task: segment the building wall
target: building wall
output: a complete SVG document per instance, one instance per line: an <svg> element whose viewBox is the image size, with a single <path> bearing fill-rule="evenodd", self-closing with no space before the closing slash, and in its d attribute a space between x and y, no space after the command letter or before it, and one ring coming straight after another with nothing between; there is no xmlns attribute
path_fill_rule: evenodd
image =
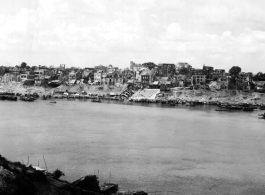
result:
<svg viewBox="0 0 265 195"><path fill-rule="evenodd" d="M150 75L141 75L141 83L145 85L148 85L150 82Z"/></svg>
<svg viewBox="0 0 265 195"><path fill-rule="evenodd" d="M204 84L206 81L206 75L193 75L191 78L191 83L194 84Z"/></svg>

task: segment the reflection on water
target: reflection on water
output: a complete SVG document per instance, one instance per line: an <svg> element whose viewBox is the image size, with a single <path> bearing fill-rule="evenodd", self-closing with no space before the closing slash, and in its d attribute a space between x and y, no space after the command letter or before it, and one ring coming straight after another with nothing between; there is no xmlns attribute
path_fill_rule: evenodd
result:
<svg viewBox="0 0 265 195"><path fill-rule="evenodd" d="M142 189L152 194L162 194L162 191L170 191L174 195L176 189L173 184L181 176L207 176L217 178L229 178L237 180L265 181L264 177L265 173L264 165L265 161L265 121L257 119L257 115L262 112L244 113L232 113L216 112L214 106L206 106L188 107L180 105L175 107L158 106L154 104L149 104L114 102L92 103L88 100L84 101L74 100L58 100L56 104L51 104L47 101L25 102L0 102L1 116L0 129L0 153L9 159L15 161L27 161L28 155L32 164L39 162L41 166L45 167L42 157L44 155L50 171L58 168L66 174L65 180L73 181L87 174L99 174L100 182L109 181L118 183L122 189Z"/></svg>

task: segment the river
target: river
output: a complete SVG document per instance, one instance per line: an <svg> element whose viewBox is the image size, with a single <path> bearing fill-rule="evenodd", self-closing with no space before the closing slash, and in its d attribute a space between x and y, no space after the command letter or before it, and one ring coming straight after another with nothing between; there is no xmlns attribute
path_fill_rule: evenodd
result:
<svg viewBox="0 0 265 195"><path fill-rule="evenodd" d="M34 102L18 102L0 101L0 154L11 160L27 163L28 157L31 164L35 165L39 163L41 167L45 168L43 157L44 155L49 172L57 168L64 172L66 176L61 178L70 181L74 181L88 174L97 174L101 183L106 182L118 183L120 188L126 190L143 190L151 194L200 194L197 190L201 190L202 194L206 194L212 190L219 191L225 189L229 192L235 190L235 186L245 193L246 184L251 189L262 189L261 184L265 182L265 120L259 120L257 116L262 111L256 111L251 113L241 112L215 112L216 107L206 105L193 107L181 106L172 107L160 106L152 104L112 103L105 101L101 103L93 103L88 100L57 100L56 105L46 101L39 100Z"/></svg>

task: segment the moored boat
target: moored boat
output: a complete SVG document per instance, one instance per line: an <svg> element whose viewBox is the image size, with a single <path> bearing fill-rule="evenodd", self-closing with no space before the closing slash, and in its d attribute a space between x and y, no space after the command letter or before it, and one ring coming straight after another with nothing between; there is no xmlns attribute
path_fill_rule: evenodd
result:
<svg viewBox="0 0 265 195"><path fill-rule="evenodd" d="M92 99L91 102L96 102L100 103L102 101L99 99Z"/></svg>
<svg viewBox="0 0 265 195"><path fill-rule="evenodd" d="M258 116L262 117L258 119L265 119L265 113L263 114L258 114Z"/></svg>

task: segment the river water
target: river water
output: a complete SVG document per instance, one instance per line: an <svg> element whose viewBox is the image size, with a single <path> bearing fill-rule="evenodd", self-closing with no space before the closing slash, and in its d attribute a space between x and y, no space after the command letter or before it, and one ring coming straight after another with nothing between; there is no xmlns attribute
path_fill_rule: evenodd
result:
<svg viewBox="0 0 265 195"><path fill-rule="evenodd" d="M27 162L29 156L29 162L34 165L39 163L41 167L45 168L43 157L44 155L49 172L57 168L63 171L66 176L62 178L69 181L74 181L87 174L97 174L101 183L106 182L118 183L121 189L138 190L143 190L153 194L181 194L180 191L189 189L191 184L199 190L214 180L230 182L221 182L224 188L234 182L265 183L265 120L259 120L257 116L261 111L249 113L239 112L235 113L215 111L216 107L212 106L205 106L188 107L184 106L168 107L151 104L111 103L107 101L100 103L93 103L88 100L57 100L56 104L40 100L33 102L24 102L20 101L14 102L0 101L0 154L13 161Z"/></svg>

